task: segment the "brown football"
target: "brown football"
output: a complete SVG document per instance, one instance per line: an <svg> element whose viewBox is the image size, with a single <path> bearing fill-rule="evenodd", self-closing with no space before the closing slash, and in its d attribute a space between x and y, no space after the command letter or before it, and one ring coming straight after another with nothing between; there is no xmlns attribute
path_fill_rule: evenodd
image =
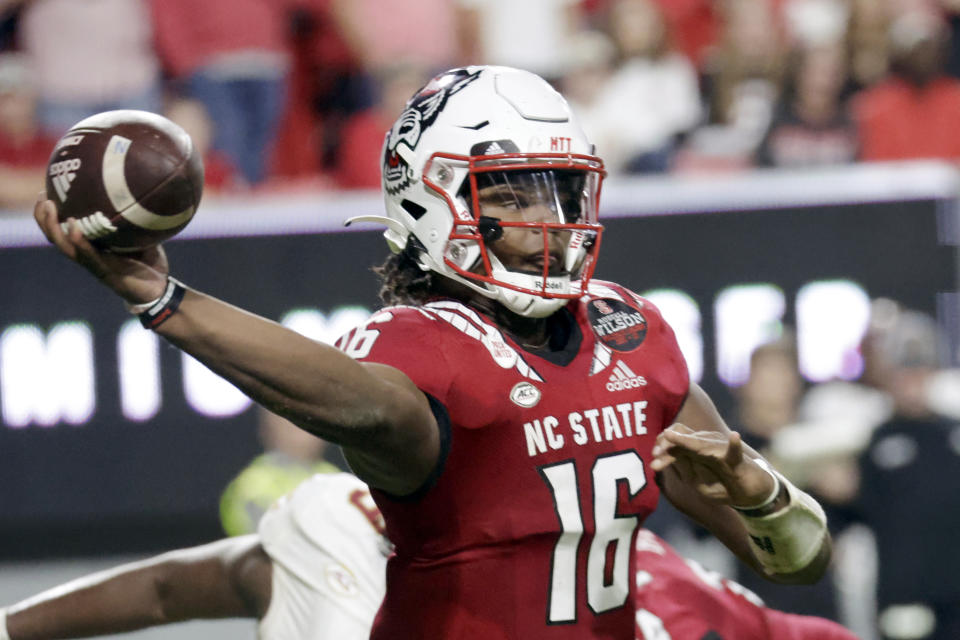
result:
<svg viewBox="0 0 960 640"><path fill-rule="evenodd" d="M56 203L60 221L75 217L85 236L96 245L120 252L141 250L168 239L185 227L192 218L201 198L204 181L204 171L201 157L188 134L179 126L160 115L137 110L117 110L100 113L78 122L56 144L47 167L46 184L47 197Z"/></svg>

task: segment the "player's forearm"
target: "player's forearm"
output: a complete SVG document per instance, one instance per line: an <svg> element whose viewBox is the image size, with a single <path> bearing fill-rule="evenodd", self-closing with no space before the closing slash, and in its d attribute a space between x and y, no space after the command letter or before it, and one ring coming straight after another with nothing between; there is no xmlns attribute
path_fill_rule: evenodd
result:
<svg viewBox="0 0 960 640"><path fill-rule="evenodd" d="M201 293L189 290L175 313L157 329L158 333L234 384L250 397L302 427L328 440L347 445L368 437L370 431L379 428L389 414L391 395L381 391L385 385L362 366L333 347L309 339L278 324Z"/></svg>
<svg viewBox="0 0 960 640"><path fill-rule="evenodd" d="M7 616L7 627L11 640L50 640L58 638L76 638L130 631L165 623L164 613L157 587L155 571L136 565L129 565L76 580L23 601L9 608Z"/></svg>
<svg viewBox="0 0 960 640"><path fill-rule="evenodd" d="M765 509L767 514L757 518L745 517L744 513L705 497L689 482L682 479L676 468L671 466L658 473L657 480L665 496L678 509L710 531L730 549L740 560L771 581L786 584L809 584L821 579L831 558L831 544L825 521L817 512L818 506L807 496L791 485L789 492L784 484L774 500Z"/></svg>
<svg viewBox="0 0 960 640"><path fill-rule="evenodd" d="M49 640L113 634L192 619L260 616L269 604L269 561L254 534L221 540L201 546L173 551L147 560L128 564L72 581L7 608L7 629L11 640Z"/></svg>
<svg viewBox="0 0 960 640"><path fill-rule="evenodd" d="M782 584L809 585L817 582L824 577L831 561L832 555L832 541L828 532L824 536L815 556L807 565L796 571L788 573L765 573L769 580Z"/></svg>

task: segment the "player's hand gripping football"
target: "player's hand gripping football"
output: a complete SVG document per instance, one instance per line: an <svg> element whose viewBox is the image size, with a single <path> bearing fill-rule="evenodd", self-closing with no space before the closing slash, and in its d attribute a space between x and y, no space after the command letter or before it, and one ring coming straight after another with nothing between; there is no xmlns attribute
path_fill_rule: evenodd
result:
<svg viewBox="0 0 960 640"><path fill-rule="evenodd" d="M68 232L64 232L59 223L55 204L42 192L34 208L34 217L47 239L67 257L85 268L99 280L129 303L136 304L152 301L161 296L165 290L168 271L168 263L162 248L158 245L140 252L119 254L96 248L85 238L75 220L67 220Z"/></svg>
<svg viewBox="0 0 960 640"><path fill-rule="evenodd" d="M652 468L659 472L671 467L685 483L693 487L707 499L720 503L738 507L752 507L764 501L774 489L774 481L772 475L758 465L747 452L739 434L731 431L728 435L714 430L697 431L681 423L676 423L659 434L653 452Z"/></svg>

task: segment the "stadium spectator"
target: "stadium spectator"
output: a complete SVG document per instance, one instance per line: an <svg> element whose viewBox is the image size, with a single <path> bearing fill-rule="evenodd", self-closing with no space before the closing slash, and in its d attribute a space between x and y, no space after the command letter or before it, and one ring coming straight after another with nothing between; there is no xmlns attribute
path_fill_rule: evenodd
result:
<svg viewBox="0 0 960 640"><path fill-rule="evenodd" d="M36 112L36 93L33 82L33 78L26 55L3 52L0 56L0 207L19 212L26 212L44 185L46 166L57 139L42 135L39 129Z"/></svg>
<svg viewBox="0 0 960 640"><path fill-rule="evenodd" d="M183 285L171 277L162 251L120 256L93 248L76 225L62 229L52 201L37 202L34 216L48 239L131 305L142 322L265 405L311 433L342 445L352 467L370 486L396 549L388 564L388 588L370 638L456 637L483 640L541 636L547 627L559 638L626 637L635 631L631 542L636 528L656 506L660 493L707 528L756 571L780 582L807 583L819 579L829 562L831 546L822 509L810 496L776 473L726 425L706 393L692 381L672 330L654 305L614 282L589 282L602 231L596 220L603 167L561 97L544 79L523 70L483 66L456 69L437 76L413 96L391 129L382 166L387 215L378 217L392 251L379 270L385 308L329 346Z"/></svg>
<svg viewBox="0 0 960 640"><path fill-rule="evenodd" d="M946 640L960 637L960 557L945 550L953 549L960 519L960 428L955 420L942 417L931 409L928 386L932 376L942 367L939 333L932 318L914 311L902 310L877 345L887 364L882 386L893 400L894 414L874 430L866 447L859 456L860 488L852 506L855 512L875 534L878 557L877 600L879 625L883 638L890 640L908 637L929 640ZM909 553L904 553L904 540L911 540Z"/></svg>
<svg viewBox="0 0 960 640"><path fill-rule="evenodd" d="M847 80L845 51L838 43L815 46L802 46L794 52L783 94L777 105L770 125L756 153L756 163L761 166L792 168L849 163L857 159L859 144L856 125L848 108L845 93Z"/></svg>
<svg viewBox="0 0 960 640"><path fill-rule="evenodd" d="M220 499L220 518L224 532L229 536L238 536L256 532L261 518L275 501L315 474L326 474L338 472L338 467L323 458L327 447L326 442L296 427L287 420L259 406L257 410L258 437L265 450L252 461L228 484Z"/></svg>
<svg viewBox="0 0 960 640"><path fill-rule="evenodd" d="M456 8L452 0L420 0L399 5L392 0L329 0L331 14L355 56L367 71L382 69L403 60L429 69L431 73L461 63L462 53L460 47Z"/></svg>
<svg viewBox="0 0 960 640"><path fill-rule="evenodd" d="M150 16L143 0L99 0L95 2L76 2L72 0L34 0L24 4L18 27L20 48L29 56L36 88L39 96L38 113L39 123L44 134L56 138L81 119L98 112L116 109L138 109L159 113L162 109L162 93L160 69L153 43Z"/></svg>
<svg viewBox="0 0 960 640"><path fill-rule="evenodd" d="M617 0L610 5L608 27L616 52L615 70L604 81L591 102L576 104L577 113L584 118L583 125L605 160L605 165L611 173L638 173L663 172L669 170L677 138L698 124L701 111L699 88L695 69L685 57L672 49L666 23L659 5L653 0Z"/></svg>
<svg viewBox="0 0 960 640"><path fill-rule="evenodd" d="M677 160L679 170L739 170L751 165L755 151L771 121L774 105L779 94L785 67L785 38L783 22L774 4L766 0L730 0L721 4L721 33L717 45L705 62L703 72L704 96L708 109L706 124L692 133Z"/></svg>
<svg viewBox="0 0 960 640"><path fill-rule="evenodd" d="M875 427L889 418L892 412L892 401L884 389L886 373L890 368L885 351L879 347L895 325L900 312L900 305L889 298L877 298L871 302L868 323L858 349L862 360L862 371L856 381L832 380L813 385L804 395L800 402L799 417L801 422L813 424L835 423L844 426L833 430L854 436L854 441L859 440L862 447Z"/></svg>
<svg viewBox="0 0 960 640"><path fill-rule="evenodd" d="M422 66L411 62L398 62L381 69L373 74L376 82L378 96L375 104L370 108L351 116L347 121L340 135L340 148L337 157L334 175L337 186L347 189L376 189L380 187L383 145L386 132L390 130L396 115L402 111L407 99L429 79L429 75Z"/></svg>
<svg viewBox="0 0 960 640"><path fill-rule="evenodd" d="M204 197L220 192L227 191L244 185L230 159L222 152L212 148L212 141L214 126L204 105L197 100L174 97L167 102L164 114L167 118L179 125L189 134L195 147L199 150L204 163Z"/></svg>
<svg viewBox="0 0 960 640"><path fill-rule="evenodd" d="M203 103L215 125L213 148L225 153L248 184L255 185L265 180L269 160L285 104L289 58L286 46L286 15L283 5L269 0L205 0L199 3L188 0L151 0L157 48L166 71L177 84L179 93Z"/></svg>
<svg viewBox="0 0 960 640"><path fill-rule="evenodd" d="M741 428L744 441L772 460L777 460L776 456L771 454L771 443L783 429L796 422L799 403L804 390L804 382L800 374L794 333L788 330L779 339L758 346L751 355L749 376L746 382L735 390L737 425ZM737 580L756 593L770 606L787 612L818 616L838 621L837 595L833 585L832 572L828 572L827 577L814 585L785 587L767 582L737 566L735 573ZM816 491L807 485L808 475L790 479L816 495ZM828 508L828 521L831 525L831 532L835 534L838 520ZM778 468L789 470L778 462ZM823 503L826 510L829 503Z"/></svg>
<svg viewBox="0 0 960 640"><path fill-rule="evenodd" d="M675 48L689 59L699 71L719 35L718 3L713 0L655 0L662 10L667 23L667 29L672 35L672 43ZM592 27L599 27L606 23L606 13L614 0L582 0L581 4Z"/></svg>
<svg viewBox="0 0 960 640"><path fill-rule="evenodd" d="M758 450L768 450L772 438L780 429L796 420L798 403L804 389L804 383L799 373L796 348L793 332L789 331L777 339L760 345L751 353L749 375L746 382L735 390L737 423L744 428L743 437L746 442Z"/></svg>
<svg viewBox="0 0 960 640"><path fill-rule="evenodd" d="M947 61L945 65L946 72L953 77L960 78L960 0L937 0L937 3L942 11L951 31L950 46Z"/></svg>
<svg viewBox="0 0 960 640"><path fill-rule="evenodd" d="M584 129L584 130L594 140L604 124L597 119L599 98L603 95L613 73L617 54L615 45L611 39L602 29L586 29L574 33L565 44L563 51L563 62L564 72L558 84Z"/></svg>
<svg viewBox="0 0 960 640"><path fill-rule="evenodd" d="M570 36L582 27L583 15L579 0L524 0L520 2L513 0L453 0L459 8L458 20L460 24L461 44L464 56L469 63L502 65L520 68L536 73L550 80L556 80L563 74L562 53L564 44Z"/></svg>
<svg viewBox="0 0 960 640"><path fill-rule="evenodd" d="M927 158L960 160L960 131L954 126L956 115L960 109L960 80L947 76L944 70L945 57L950 35L946 23L930 12L911 11L897 17L890 26L891 76L857 95L854 106L862 143L861 158L867 161L900 160Z"/></svg>
<svg viewBox="0 0 960 640"><path fill-rule="evenodd" d="M871 86L884 78L889 70L889 42L888 31L890 19L890 3L873 0L851 0L849 23L847 38L848 43L850 75L855 87L861 89Z"/></svg>
<svg viewBox="0 0 960 640"><path fill-rule="evenodd" d="M0 5L0 51L4 52L13 51L16 47L16 39L21 11L23 7L21 2L7 2Z"/></svg>
<svg viewBox="0 0 960 640"><path fill-rule="evenodd" d="M329 0L287 0L288 42L291 58L287 98L270 162L270 176L279 180L325 181L324 173L334 164L338 150L340 129L349 115L368 106L370 99L369 79L359 60L347 42L332 14Z"/></svg>

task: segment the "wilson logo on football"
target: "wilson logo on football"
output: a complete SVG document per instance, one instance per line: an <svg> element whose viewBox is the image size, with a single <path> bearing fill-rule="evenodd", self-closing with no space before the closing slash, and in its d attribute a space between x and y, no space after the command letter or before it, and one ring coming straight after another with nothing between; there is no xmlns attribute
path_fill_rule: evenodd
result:
<svg viewBox="0 0 960 640"><path fill-rule="evenodd" d="M637 388L647 385L647 380L642 376L636 375L623 361L619 361L614 367L606 385L606 389L611 392Z"/></svg>
<svg viewBox="0 0 960 640"><path fill-rule="evenodd" d="M49 173L58 197L61 202L65 201L71 184L82 164L80 158L72 158L51 164L49 168Z"/></svg>

